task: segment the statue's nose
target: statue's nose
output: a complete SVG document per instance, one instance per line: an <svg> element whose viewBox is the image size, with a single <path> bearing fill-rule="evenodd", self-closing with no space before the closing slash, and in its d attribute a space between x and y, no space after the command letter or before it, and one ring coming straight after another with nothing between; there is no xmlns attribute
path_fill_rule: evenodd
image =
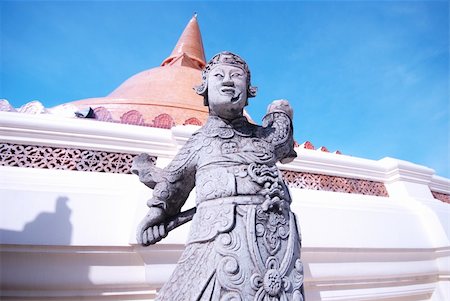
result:
<svg viewBox="0 0 450 301"><path fill-rule="evenodd" d="M234 86L234 81L229 77L225 77L222 83L223 86Z"/></svg>

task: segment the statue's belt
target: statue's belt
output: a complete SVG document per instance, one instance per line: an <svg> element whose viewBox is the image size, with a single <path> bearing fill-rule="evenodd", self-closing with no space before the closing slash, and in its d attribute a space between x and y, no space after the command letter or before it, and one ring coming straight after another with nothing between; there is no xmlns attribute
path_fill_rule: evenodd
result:
<svg viewBox="0 0 450 301"><path fill-rule="evenodd" d="M265 195L240 195L238 196L223 197L217 199L205 200L198 202L197 207L199 209L206 206L215 206L231 204L238 205L259 205L263 203L265 199Z"/></svg>
<svg viewBox="0 0 450 301"><path fill-rule="evenodd" d="M166 223L166 227L168 231L170 231L182 225L187 222L191 221L197 211L211 207L215 207L223 205L259 205L263 203L265 199L265 195L240 195L238 196L234 196L208 200L201 201L197 206L188 210L181 212L173 217Z"/></svg>

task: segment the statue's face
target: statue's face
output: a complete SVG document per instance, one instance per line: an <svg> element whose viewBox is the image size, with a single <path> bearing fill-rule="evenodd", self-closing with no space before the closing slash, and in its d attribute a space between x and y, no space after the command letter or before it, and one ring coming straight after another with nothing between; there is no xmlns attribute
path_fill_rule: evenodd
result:
<svg viewBox="0 0 450 301"><path fill-rule="evenodd" d="M212 115L216 115L226 119L233 119L242 116L242 113L247 101L247 74L241 68L229 65L219 64L212 69L209 73L207 81L208 83L208 97L209 107Z"/></svg>

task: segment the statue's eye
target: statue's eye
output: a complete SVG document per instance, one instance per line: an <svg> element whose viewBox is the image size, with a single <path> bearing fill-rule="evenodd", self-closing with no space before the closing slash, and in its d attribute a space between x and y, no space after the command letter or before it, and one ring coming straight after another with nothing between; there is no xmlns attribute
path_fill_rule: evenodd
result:
<svg viewBox="0 0 450 301"><path fill-rule="evenodd" d="M218 73L213 75L217 78L223 78L224 76L220 73Z"/></svg>
<svg viewBox="0 0 450 301"><path fill-rule="evenodd" d="M233 73L232 72L231 77L242 77L242 74L240 73Z"/></svg>

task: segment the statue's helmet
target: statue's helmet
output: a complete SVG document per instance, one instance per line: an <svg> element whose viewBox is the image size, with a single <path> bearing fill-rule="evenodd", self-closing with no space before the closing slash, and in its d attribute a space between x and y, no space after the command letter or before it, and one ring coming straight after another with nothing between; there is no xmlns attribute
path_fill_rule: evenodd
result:
<svg viewBox="0 0 450 301"><path fill-rule="evenodd" d="M233 53L227 51L223 51L223 52L216 54L205 66L202 71L202 83L198 86L194 88L197 94L204 96L204 105L207 106L209 105L208 98L208 86L207 81L209 73L216 65L222 64L234 66L242 69L246 73L247 77L247 98L256 97L257 87L251 86L251 74L247 64L241 57Z"/></svg>

